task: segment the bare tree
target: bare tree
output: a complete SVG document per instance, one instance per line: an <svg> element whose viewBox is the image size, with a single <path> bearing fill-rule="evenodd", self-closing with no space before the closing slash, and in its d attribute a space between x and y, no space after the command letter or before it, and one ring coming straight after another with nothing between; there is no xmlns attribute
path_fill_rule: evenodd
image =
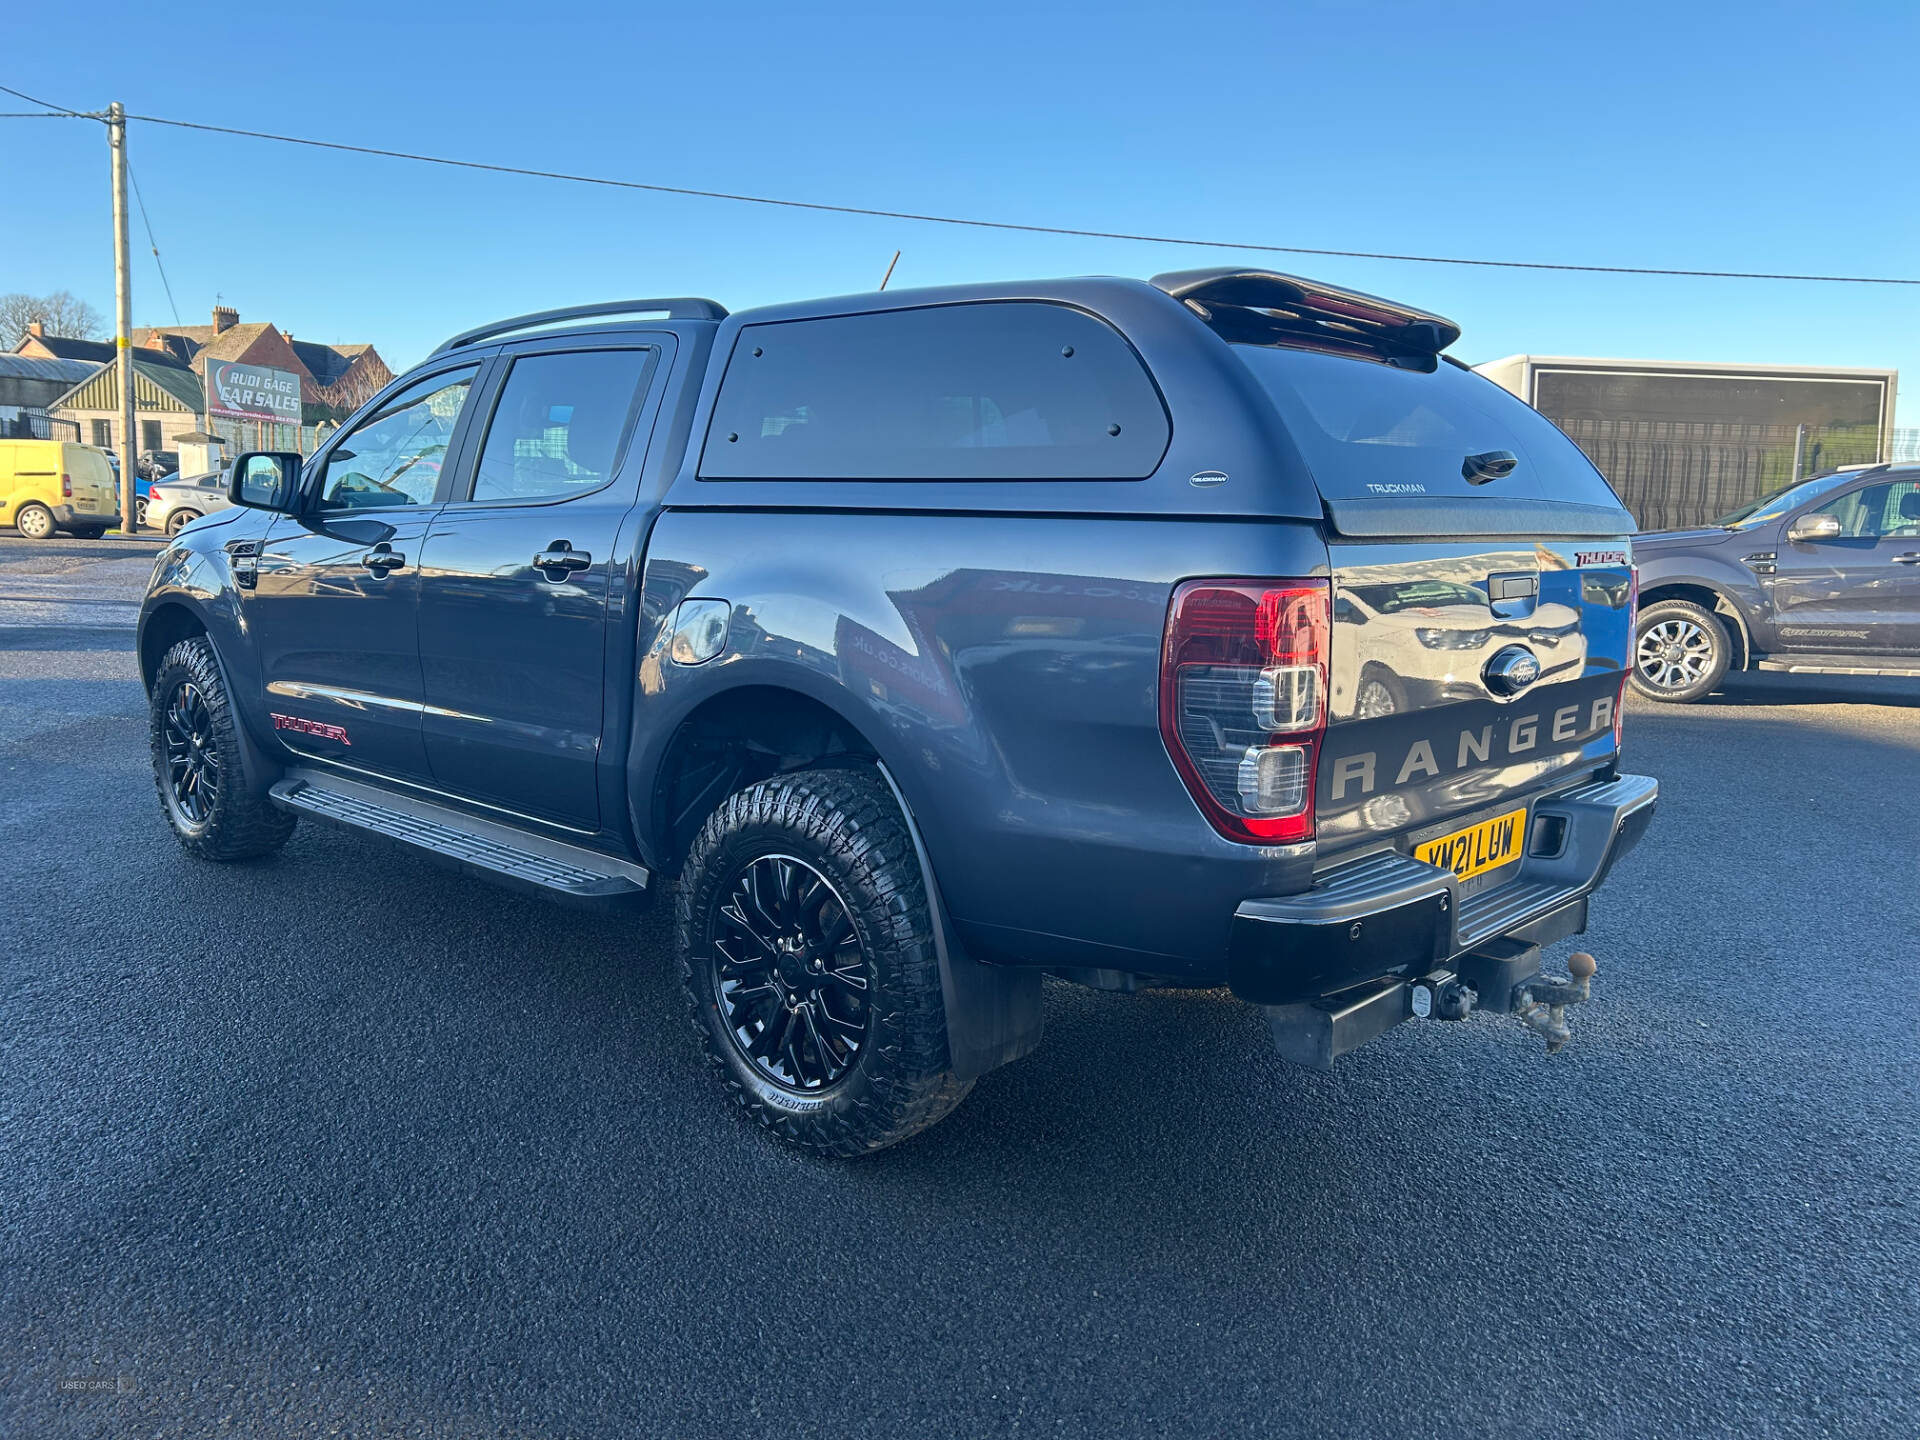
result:
<svg viewBox="0 0 1920 1440"><path fill-rule="evenodd" d="M0 344L11 350L25 334L30 322L41 321L47 334L82 339L92 339L104 334L104 319L91 305L63 289L44 296L33 296L18 292L0 295Z"/></svg>

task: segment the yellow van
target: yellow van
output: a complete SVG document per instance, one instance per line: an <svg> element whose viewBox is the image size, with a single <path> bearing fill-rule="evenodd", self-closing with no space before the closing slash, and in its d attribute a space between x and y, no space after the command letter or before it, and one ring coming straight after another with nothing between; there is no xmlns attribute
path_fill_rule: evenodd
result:
<svg viewBox="0 0 1920 1440"><path fill-rule="evenodd" d="M13 525L26 538L47 539L61 529L81 538L94 539L119 522L114 472L104 451L75 443L32 439L0 439L0 526Z"/></svg>

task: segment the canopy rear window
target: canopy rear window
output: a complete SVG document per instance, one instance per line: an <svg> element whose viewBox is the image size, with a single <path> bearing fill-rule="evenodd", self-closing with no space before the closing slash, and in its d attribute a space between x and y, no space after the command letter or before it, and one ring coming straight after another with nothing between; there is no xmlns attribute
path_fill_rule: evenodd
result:
<svg viewBox="0 0 1920 1440"><path fill-rule="evenodd" d="M1315 349L1241 344L1234 347L1275 404L1331 510L1343 502L1384 502L1386 510L1367 507L1375 516L1390 514L1393 503L1407 504L1409 515L1428 501L1457 502L1440 508L1487 516L1486 533L1506 533L1509 526L1494 522L1492 512L1505 509L1523 529L1533 525L1543 503L1581 505L1619 512L1616 529L1631 525L1606 481L1577 446L1541 414L1485 378L1443 359L1426 369ZM1471 457L1497 456L1501 451L1514 457L1511 473L1472 484L1465 473ZM1460 501L1471 501L1475 512L1458 511Z"/></svg>

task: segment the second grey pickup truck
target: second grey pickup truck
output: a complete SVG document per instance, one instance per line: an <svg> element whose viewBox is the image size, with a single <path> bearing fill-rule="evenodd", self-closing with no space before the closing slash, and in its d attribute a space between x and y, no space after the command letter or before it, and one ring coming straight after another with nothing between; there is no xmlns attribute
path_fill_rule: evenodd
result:
<svg viewBox="0 0 1920 1440"><path fill-rule="evenodd" d="M1628 514L1580 451L1539 414L1446 356L1454 324L1395 302L1277 273L1224 269L870 294L729 313L706 299L641 300L526 316L456 335L308 456L252 453L235 461L231 508L188 526L157 560L138 635L161 809L190 853L222 861L274 851L303 819L341 824L559 901L672 903L691 1010L712 1064L744 1108L787 1139L835 1155L868 1151L921 1130L1040 1037L1042 975L1113 989L1223 986L1266 1011L1281 1054L1320 1067L1399 1022L1514 1013L1557 1048L1593 966L1543 976L1538 947L1584 929L1591 894L1650 819L1657 787L1617 763L1635 603Z"/></svg>

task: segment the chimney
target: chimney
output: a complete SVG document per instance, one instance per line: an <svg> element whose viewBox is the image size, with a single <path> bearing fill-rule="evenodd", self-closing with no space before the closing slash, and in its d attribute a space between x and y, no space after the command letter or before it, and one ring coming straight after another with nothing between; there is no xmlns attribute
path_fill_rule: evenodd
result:
<svg viewBox="0 0 1920 1440"><path fill-rule="evenodd" d="M293 336L290 330L281 330L282 339L291 346L293 340Z"/></svg>
<svg viewBox="0 0 1920 1440"><path fill-rule="evenodd" d="M236 326L239 322L237 309L225 306L215 306L212 311L213 330L216 335Z"/></svg>
<svg viewBox="0 0 1920 1440"><path fill-rule="evenodd" d="M42 321L37 319L29 322L27 328L28 334L37 339L45 337L45 326Z"/></svg>

